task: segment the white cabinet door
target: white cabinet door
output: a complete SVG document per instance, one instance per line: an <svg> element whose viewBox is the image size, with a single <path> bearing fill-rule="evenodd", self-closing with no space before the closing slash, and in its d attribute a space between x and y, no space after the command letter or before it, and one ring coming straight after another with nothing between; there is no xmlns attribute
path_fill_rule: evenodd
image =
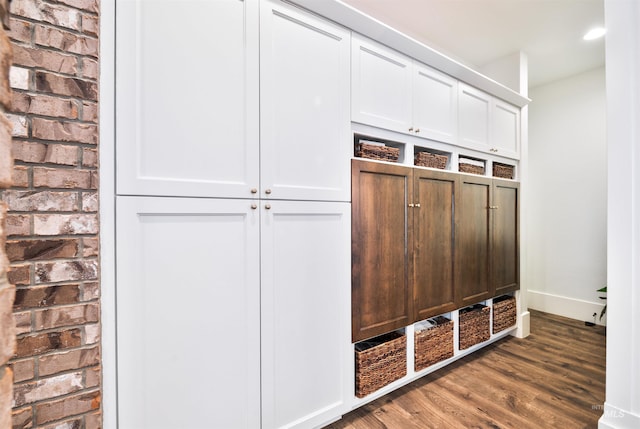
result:
<svg viewBox="0 0 640 429"><path fill-rule="evenodd" d="M258 188L259 172L258 123L259 119L258 30L258 0L173 1L169 0L117 0L116 57L116 138L117 194L125 195L205 196L214 197L252 197L251 188Z"/></svg>
<svg viewBox="0 0 640 429"><path fill-rule="evenodd" d="M353 145L350 134L349 98L350 74L350 32L325 20L281 3L263 2L261 6L261 191L261 198L350 201L350 159Z"/></svg>
<svg viewBox="0 0 640 429"><path fill-rule="evenodd" d="M491 136L491 145L494 153L498 155L518 159L520 152L520 109L505 102L495 99L492 107Z"/></svg>
<svg viewBox="0 0 640 429"><path fill-rule="evenodd" d="M459 83L459 143L461 146L484 151L488 151L489 147L489 119L492 99L490 95L462 83Z"/></svg>
<svg viewBox="0 0 640 429"><path fill-rule="evenodd" d="M350 340L350 241L350 203L320 202L262 201L262 373L263 429L284 428L313 428L342 415L350 405L347 401L353 398L353 358ZM270 203L270 210L264 207Z"/></svg>
<svg viewBox="0 0 640 429"><path fill-rule="evenodd" d="M413 76L413 121L414 133L418 136L449 143L456 143L458 122L458 97L457 80L418 63L414 61Z"/></svg>
<svg viewBox="0 0 640 429"><path fill-rule="evenodd" d="M358 35L354 34L352 44L352 121L405 133L412 133L411 79L412 75L412 60L399 53Z"/></svg>
<svg viewBox="0 0 640 429"><path fill-rule="evenodd" d="M117 315L118 417L120 429L165 429L210 427L236 429L254 429L260 427L260 369L259 210L251 210L252 200L228 200L117 196Z"/></svg>

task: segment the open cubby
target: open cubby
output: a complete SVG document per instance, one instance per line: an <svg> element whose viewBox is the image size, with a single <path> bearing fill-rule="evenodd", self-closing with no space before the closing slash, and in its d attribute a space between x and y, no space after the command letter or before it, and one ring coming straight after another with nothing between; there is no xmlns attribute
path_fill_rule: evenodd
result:
<svg viewBox="0 0 640 429"><path fill-rule="evenodd" d="M402 163L404 159L405 144L375 137L371 137L358 134L354 134L354 156L356 157L382 161Z"/></svg>
<svg viewBox="0 0 640 429"><path fill-rule="evenodd" d="M448 169L450 162L451 153L415 146L414 149L414 165L424 167L443 169Z"/></svg>

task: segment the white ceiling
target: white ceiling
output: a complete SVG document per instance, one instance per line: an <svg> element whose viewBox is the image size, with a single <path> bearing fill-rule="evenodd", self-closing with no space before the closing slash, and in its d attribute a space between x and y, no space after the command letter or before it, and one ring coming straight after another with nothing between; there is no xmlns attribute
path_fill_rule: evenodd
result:
<svg viewBox="0 0 640 429"><path fill-rule="evenodd" d="M604 25L603 0L342 0L346 3L417 40L473 68L478 69L493 61L521 51L527 55L529 64L529 86L532 87L596 68L604 64L604 39L588 42L582 40L582 36L592 27Z"/></svg>

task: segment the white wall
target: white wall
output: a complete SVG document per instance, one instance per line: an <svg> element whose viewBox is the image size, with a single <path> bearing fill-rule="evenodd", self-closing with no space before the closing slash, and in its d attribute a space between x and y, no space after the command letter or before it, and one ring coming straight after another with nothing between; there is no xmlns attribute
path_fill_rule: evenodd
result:
<svg viewBox="0 0 640 429"><path fill-rule="evenodd" d="M527 214L528 262L528 303L530 308L577 319L593 321L593 313L598 312L597 323L604 302L598 298L597 290L606 284L607 173L606 116L606 96L604 67L565 79L530 89L529 95L532 101L529 107L529 140Z"/></svg>

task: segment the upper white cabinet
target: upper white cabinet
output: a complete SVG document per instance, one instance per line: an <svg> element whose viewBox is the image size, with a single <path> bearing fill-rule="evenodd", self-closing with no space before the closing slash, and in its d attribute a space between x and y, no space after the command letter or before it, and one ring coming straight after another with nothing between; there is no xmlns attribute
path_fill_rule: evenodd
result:
<svg viewBox="0 0 640 429"><path fill-rule="evenodd" d="M350 217L351 207L350 203L293 201L262 201L262 262L262 395L263 429L288 428L317 428L349 410L354 387L353 352L350 339L351 255Z"/></svg>
<svg viewBox="0 0 640 429"><path fill-rule="evenodd" d="M397 52L358 35L354 35L352 45L352 121L440 141L454 143L456 138L457 124L457 81L448 76Z"/></svg>
<svg viewBox="0 0 640 429"><path fill-rule="evenodd" d="M259 187L259 121L258 0L169 1L117 0L116 57L116 136L117 194L141 195L240 197L252 197L251 190Z"/></svg>
<svg viewBox="0 0 640 429"><path fill-rule="evenodd" d="M459 145L465 147L505 157L518 159L520 155L520 109L468 85L459 82Z"/></svg>
<svg viewBox="0 0 640 429"><path fill-rule="evenodd" d="M282 3L262 2L261 7L260 61L261 129L261 198L343 201L350 201L350 164L351 148L349 100L350 94L350 32L323 19Z"/></svg>
<svg viewBox="0 0 640 429"><path fill-rule="evenodd" d="M352 42L352 85L351 89L352 99L352 121L358 122L396 131L407 133L411 127L412 117L411 84L412 72L412 59L353 33Z"/></svg>

